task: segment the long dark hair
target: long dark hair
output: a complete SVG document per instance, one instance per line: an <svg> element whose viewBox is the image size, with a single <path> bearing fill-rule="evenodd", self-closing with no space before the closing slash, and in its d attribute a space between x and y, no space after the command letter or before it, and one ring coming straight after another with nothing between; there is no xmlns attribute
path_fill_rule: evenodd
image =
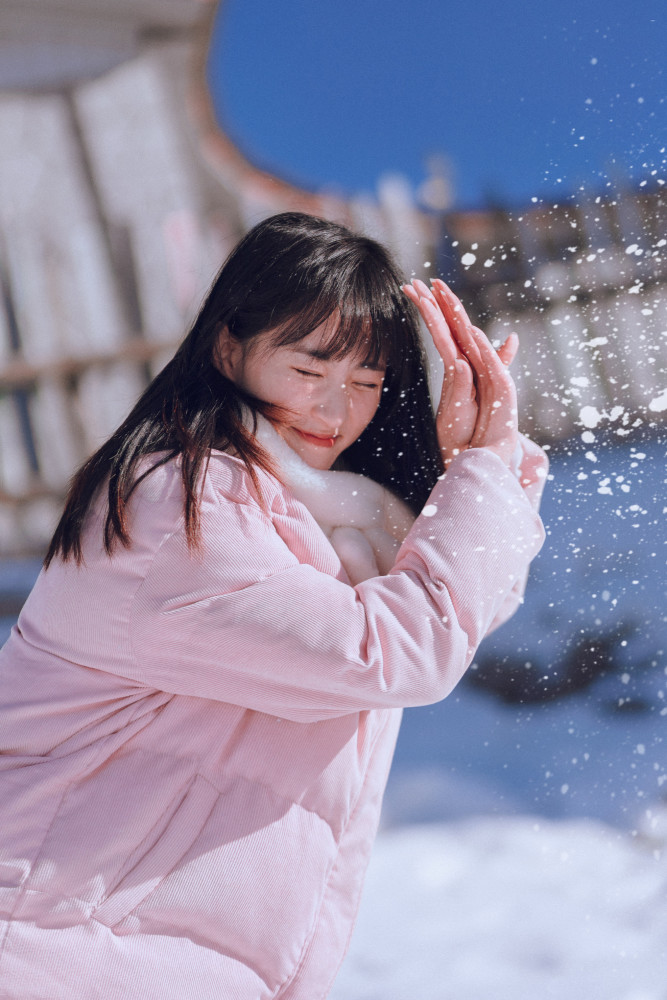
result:
<svg viewBox="0 0 667 1000"><path fill-rule="evenodd" d="M334 223L299 213L282 213L260 223L242 238L219 272L190 331L173 358L146 389L125 421L75 476L45 560L47 568L54 557L82 559L81 539L85 518L102 483L107 483L108 510L104 527L104 545L110 554L117 539L127 547L131 542L126 505L137 483L160 465L180 455L186 532L189 544L196 548L200 537L199 510L200 479L212 449L234 449L257 484L256 467L273 472L270 461L243 422L244 407L270 417L275 414L270 404L250 397L223 375L215 363L222 328L240 342L273 330L276 347L297 342L334 314L340 317L327 346L330 358L337 359L363 346L363 363L387 365L380 405L368 428L343 454L346 468L369 476L394 492L418 513L443 468L429 395L416 311L399 290L402 278L388 251L377 242ZM152 454L157 460L138 477L137 462Z"/></svg>

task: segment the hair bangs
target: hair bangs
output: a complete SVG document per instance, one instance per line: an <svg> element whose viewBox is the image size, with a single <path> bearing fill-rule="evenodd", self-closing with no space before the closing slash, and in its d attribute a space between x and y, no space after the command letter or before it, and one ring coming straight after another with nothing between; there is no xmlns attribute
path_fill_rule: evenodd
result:
<svg viewBox="0 0 667 1000"><path fill-rule="evenodd" d="M289 346L297 343L320 326L326 327L322 348L324 360L337 360L350 355L359 357L361 364L370 368L390 368L398 373L403 369L406 358L405 303L399 301L398 286L394 289L387 280L383 288L368 287L369 283L359 283L362 287L348 286L341 282L342 288L318 289L312 298L277 324L272 342L275 347Z"/></svg>

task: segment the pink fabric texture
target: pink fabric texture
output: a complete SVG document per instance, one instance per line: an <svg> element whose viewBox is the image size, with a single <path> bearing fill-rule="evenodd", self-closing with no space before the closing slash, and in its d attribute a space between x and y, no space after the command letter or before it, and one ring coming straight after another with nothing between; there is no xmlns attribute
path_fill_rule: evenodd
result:
<svg viewBox="0 0 667 1000"><path fill-rule="evenodd" d="M131 501L132 548L117 547L111 559L101 547L101 513L90 517L82 567L58 562L41 574L0 657L0 994L4 1000L240 1000L316 1000L327 996L351 934L403 707L440 701L458 683L487 629L515 608L529 563L544 539L541 522L519 482L489 450L479 449L459 455L404 541L392 572L351 587L331 545L306 508L275 479L260 473L263 506L241 461L214 452L203 487L203 551L191 553L184 538L179 465L172 461L144 479Z"/></svg>

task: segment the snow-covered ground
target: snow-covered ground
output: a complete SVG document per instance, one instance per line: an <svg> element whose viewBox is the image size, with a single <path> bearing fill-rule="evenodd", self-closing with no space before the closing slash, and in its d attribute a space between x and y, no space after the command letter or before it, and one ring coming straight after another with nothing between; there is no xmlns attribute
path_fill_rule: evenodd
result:
<svg viewBox="0 0 667 1000"><path fill-rule="evenodd" d="M357 926L329 1000L623 1000L665 1000L667 996L667 853L657 840L633 838L592 820L549 821L531 815L499 818L479 818L425 826L409 826L382 834L375 845Z"/></svg>
<svg viewBox="0 0 667 1000"><path fill-rule="evenodd" d="M543 508L548 540L534 567L524 608L480 648L477 673L514 671L516 678L502 700L485 689L463 683L446 702L406 712L385 800L382 825L370 867L357 928L330 1000L667 1000L667 603L665 599L665 445L656 439L612 448L593 441L577 442L555 457ZM35 563L0 563L0 595L27 591L39 568ZM568 689L568 676L576 680L568 696L537 701L540 686ZM590 672L587 688L576 688L583 666ZM12 619L0 619L0 642L4 641Z"/></svg>
<svg viewBox="0 0 667 1000"><path fill-rule="evenodd" d="M373 852L357 927L330 999L336 1000L667 1000L667 758L663 741L667 718L656 712L622 714L582 695L521 709L499 703L496 698L462 685L444 704L407 713L386 795L382 828Z"/></svg>

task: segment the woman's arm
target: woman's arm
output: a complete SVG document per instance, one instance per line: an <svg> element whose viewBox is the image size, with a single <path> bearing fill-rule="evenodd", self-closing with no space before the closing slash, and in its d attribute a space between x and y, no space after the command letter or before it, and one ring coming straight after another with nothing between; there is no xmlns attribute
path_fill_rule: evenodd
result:
<svg viewBox="0 0 667 1000"><path fill-rule="evenodd" d="M189 556L183 536L174 533L162 546L133 603L132 631L135 660L133 679L165 691L225 701L292 720L310 722L368 709L427 704L445 697L460 679L488 628L543 541L542 525L513 474L489 448L469 449L453 461L401 547L394 569L386 576L369 579L355 588L299 560L258 505L239 505L231 494L205 509L205 557ZM295 535L318 532L310 518L297 525L295 510L286 512Z"/></svg>
<svg viewBox="0 0 667 1000"><path fill-rule="evenodd" d="M204 534L209 545L215 538L220 548L198 562L190 559L178 534L163 547L134 603L133 633L138 680L167 691L226 701L292 720L310 722L361 710L425 704L444 698L460 679L486 632L517 605L530 561L542 544L544 529L529 499L536 500L538 485L521 484L510 468L518 440L516 394L507 366L516 344L496 353L482 332L473 327L456 297L441 283L432 294L421 282L405 293L414 296L445 363L445 380L436 425L448 470L406 538L389 575L364 581L354 588L298 558L298 532L309 534L311 550L318 548L312 522L300 525L290 546L256 504L240 505L234 492L220 501L216 520Z"/></svg>
<svg viewBox="0 0 667 1000"><path fill-rule="evenodd" d="M499 350L495 351L482 331L473 326L462 304L443 281L435 278L430 289L418 279L403 288L406 295L418 308L444 364L443 386L436 418L439 441L446 467L464 450L490 446L513 471L534 509L538 510L548 471L548 458L541 448L518 431L518 415L515 388L508 370L518 350L518 338L512 333ZM528 574L527 566L523 578L517 581L489 627L490 632L511 617L522 601Z"/></svg>

